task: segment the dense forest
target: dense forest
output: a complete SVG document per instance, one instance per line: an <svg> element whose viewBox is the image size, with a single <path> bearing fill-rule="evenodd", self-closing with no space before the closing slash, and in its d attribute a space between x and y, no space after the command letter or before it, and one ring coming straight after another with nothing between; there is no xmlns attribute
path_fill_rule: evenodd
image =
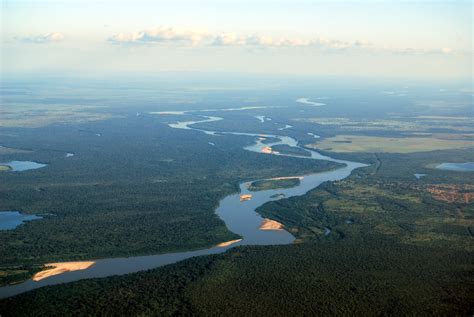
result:
<svg viewBox="0 0 474 317"><path fill-rule="evenodd" d="M311 153L301 148L288 146L289 145L274 145L276 146L272 146L272 148L273 150L283 154L287 154L300 156L304 156L306 157L311 156Z"/></svg>
<svg viewBox="0 0 474 317"><path fill-rule="evenodd" d="M136 315L159 316L182 315L237 315L241 316L258 315L292 316L323 315L360 315L369 316L394 315L469 315L473 301L472 285L469 277L472 272L467 265L472 259L472 254L444 248L434 248L403 244L387 236L375 233L362 238L337 240L328 239L313 243L269 247L237 247L222 255L194 258L175 264L144 272L101 279L85 280L68 284L42 288L16 297L0 301L1 316L35 316L94 315L99 311L104 315Z"/></svg>
<svg viewBox="0 0 474 317"><path fill-rule="evenodd" d="M373 162L371 166L357 170L348 179L332 183L327 183L303 196L267 203L258 209L259 213L282 222L298 239L296 245L253 247L238 247L220 255L195 258L149 271L101 279L86 280L41 289L0 301L0 312L5 316L63 315L71 313L90 316L99 310L105 314L134 315L282 315L360 315L369 316L394 315L467 315L472 312L474 300L472 289L473 257L471 228L474 211L472 204L461 201L447 202L428 191L430 186L444 184L471 185L473 180L466 181L465 173L453 173L430 168L430 162L454 155L463 159L472 159L472 153L464 151L404 154L364 154L340 155L347 159ZM418 171L431 173L423 178L417 180L412 173Z"/></svg>
<svg viewBox="0 0 474 317"><path fill-rule="evenodd" d="M257 210L262 215L281 222L297 239L294 245L257 247L237 247L223 254L196 258L144 272L41 288L0 302L0 316L93 315L99 311L104 315L324 315L473 315L473 202L465 199L471 194L474 180L465 173L442 171L434 168L438 163L474 161L473 152L467 149L406 154L370 153L327 153L333 157L372 164L342 181L324 184L303 196L280 200L263 205ZM30 160L47 163L47 167L22 173L0 172L0 210L13 210L42 215L44 219L27 223L14 230L0 231L0 281L5 284L25 279L46 262L159 253L205 247L237 238L213 212L220 198L238 190L238 182L333 169L339 165L328 162L252 153L241 149L253 142L253 138L223 134L212 136L195 131L171 129L161 123L176 120L175 116L134 115L109 120L79 124L55 125L36 129L2 128L1 145L31 151L0 154L0 163L12 160ZM272 120L262 123L242 113L232 114L232 119L200 124L213 130L251 132L289 135L307 145L316 139L306 132L313 132L324 137L347 131L342 127L295 121L292 129L278 130L294 113L291 109L272 112ZM360 134L404 136L402 132L378 131L362 132L353 127ZM186 114L178 118L188 120L200 119L197 115ZM320 110L323 115L335 115L325 108ZM427 174L419 180L414 173ZM67 152L76 154L65 158ZM231 116L222 112L218 116Z"/></svg>
<svg viewBox="0 0 474 317"><path fill-rule="evenodd" d="M286 188L290 188L296 186L300 184L300 180L297 176L293 178L273 179L261 180L255 181L250 184L248 188L251 191L256 191L274 189Z"/></svg>
<svg viewBox="0 0 474 317"><path fill-rule="evenodd" d="M13 230L0 231L1 281L5 270L19 273L18 266L31 266L56 261L91 259L104 257L162 253L171 251L197 249L237 238L214 213L219 200L230 193L238 191L239 182L248 180L327 170L334 168L337 164L258 154L243 150L244 146L252 143L254 138L228 135L213 137L200 132L171 129L158 120L171 119L152 116L130 117L77 125L56 125L35 129L3 129L2 144L7 147L31 150L0 155L0 163L12 160L29 160L47 163L45 168L23 172L0 172L0 210L15 210L44 216L42 220L29 222ZM65 157L65 153L75 153L72 157ZM216 146L208 145L211 140ZM11 274L6 280L12 280Z"/></svg>
<svg viewBox="0 0 474 317"><path fill-rule="evenodd" d="M303 196L269 202L257 209L260 214L283 223L301 241L308 241L326 239L351 239L375 232L393 237L403 243L464 250L468 253L472 251L474 208L474 180L465 172L452 172L428 168L433 161L452 157L469 161L474 159L473 151L441 151L424 153L400 154L343 155L342 158L374 162L368 167L356 170L350 177L342 181L325 183ZM417 179L414 173L427 173L424 177Z"/></svg>

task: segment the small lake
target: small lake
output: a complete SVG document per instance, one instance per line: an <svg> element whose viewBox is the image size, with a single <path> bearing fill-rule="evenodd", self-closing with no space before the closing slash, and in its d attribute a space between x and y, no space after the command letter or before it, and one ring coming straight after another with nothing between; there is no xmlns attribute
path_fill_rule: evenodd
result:
<svg viewBox="0 0 474 317"><path fill-rule="evenodd" d="M0 165L5 165L10 167L12 172L18 172L42 168L48 165L31 161L12 161L4 163L0 163Z"/></svg>
<svg viewBox="0 0 474 317"><path fill-rule="evenodd" d="M465 163L442 163L435 167L437 168L437 169L450 171L469 172L474 172L474 162L467 162Z"/></svg>
<svg viewBox="0 0 474 317"><path fill-rule="evenodd" d="M10 230L14 229L25 222L39 219L43 218L35 215L29 215L23 214L17 211L0 211L0 230Z"/></svg>
<svg viewBox="0 0 474 317"><path fill-rule="evenodd" d="M295 100L297 101L295 102L307 105L316 106L324 106L327 104L323 103L311 101L309 98L299 98Z"/></svg>

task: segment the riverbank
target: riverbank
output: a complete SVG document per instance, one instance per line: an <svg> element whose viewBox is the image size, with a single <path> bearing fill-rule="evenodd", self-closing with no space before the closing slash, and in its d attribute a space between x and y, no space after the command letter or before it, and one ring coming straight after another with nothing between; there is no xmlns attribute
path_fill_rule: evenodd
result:
<svg viewBox="0 0 474 317"><path fill-rule="evenodd" d="M340 164L344 167L330 171L305 175L300 184L294 187L276 191L269 190L254 192L252 199L242 205L239 194L231 194L220 201L216 214L223 220L230 231L243 237L241 241L233 243L223 247L216 247L193 251L125 258L114 258L97 260L94 264L86 268L74 271L65 271L61 274L53 275L37 281L32 280L18 285L0 288L0 297L6 297L21 293L39 287L69 282L87 278L100 277L137 272L180 261L190 257L220 253L224 252L229 248L241 245L268 245L289 244L294 241L294 237L285 230L258 230L263 220L254 210L268 201L278 199L276 194L283 194L288 197L301 195L327 181L337 180L347 177L353 169L365 165L353 162L336 160L310 150L311 156L305 159L325 160ZM262 136L258 134L246 134L234 133L238 135L245 135L257 138L256 144L244 149L259 153L264 145L257 139ZM189 126L200 122L184 122L172 123L168 125L173 128L188 130L195 130ZM297 141L287 136L271 136L279 138L278 144L285 144L291 146L297 146ZM241 194L248 194L248 182L240 183ZM216 135L214 131L195 129L210 135ZM205 118L201 122L216 121L215 117ZM285 154L277 154L283 156L294 156ZM230 131L225 134L234 134Z"/></svg>

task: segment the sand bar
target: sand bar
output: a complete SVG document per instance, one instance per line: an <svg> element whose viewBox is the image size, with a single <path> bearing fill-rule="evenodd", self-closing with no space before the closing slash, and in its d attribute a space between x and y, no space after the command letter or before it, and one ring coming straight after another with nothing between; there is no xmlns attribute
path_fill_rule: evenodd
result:
<svg viewBox="0 0 474 317"><path fill-rule="evenodd" d="M235 239L237 240L232 240L225 242L220 243L215 246L217 247L226 247L239 242L243 240L241 239Z"/></svg>
<svg viewBox="0 0 474 317"><path fill-rule="evenodd" d="M240 196L240 201L245 201L250 200L253 196L250 194L243 194L241 195Z"/></svg>
<svg viewBox="0 0 474 317"><path fill-rule="evenodd" d="M265 180L279 180L294 179L298 179L300 180L304 179L304 176L288 176L284 177L279 177L267 179Z"/></svg>
<svg viewBox="0 0 474 317"><path fill-rule="evenodd" d="M283 230L283 228L284 226L280 223L276 221L266 218L262 221L262 222L259 228L261 230Z"/></svg>
<svg viewBox="0 0 474 317"><path fill-rule="evenodd" d="M47 267L53 267L37 273L31 278L35 281L39 281L48 277L61 274L67 272L80 270L84 270L92 266L96 262L92 261L84 261L82 262L73 262L53 263L49 263L44 265Z"/></svg>
<svg viewBox="0 0 474 317"><path fill-rule="evenodd" d="M261 152L263 153L270 154L273 152L272 148L268 146L267 146L263 148L262 148Z"/></svg>

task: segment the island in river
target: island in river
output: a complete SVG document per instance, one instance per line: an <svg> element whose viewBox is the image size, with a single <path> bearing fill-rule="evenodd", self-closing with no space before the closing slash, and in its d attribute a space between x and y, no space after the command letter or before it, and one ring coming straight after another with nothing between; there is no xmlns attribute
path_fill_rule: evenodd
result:
<svg viewBox="0 0 474 317"><path fill-rule="evenodd" d="M251 191L256 191L272 189L289 188L299 185L302 178L303 177L280 177L282 178L277 178L260 180L250 183L248 189Z"/></svg>

